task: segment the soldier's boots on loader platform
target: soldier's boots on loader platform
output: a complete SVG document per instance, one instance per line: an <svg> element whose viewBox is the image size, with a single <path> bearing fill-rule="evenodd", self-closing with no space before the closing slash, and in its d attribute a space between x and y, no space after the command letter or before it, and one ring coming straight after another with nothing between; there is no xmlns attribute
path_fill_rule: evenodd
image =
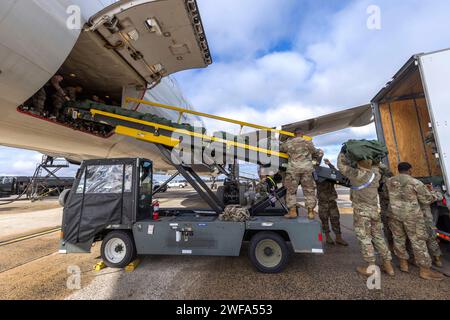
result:
<svg viewBox="0 0 450 320"><path fill-rule="evenodd" d="M284 216L285 218L290 219L296 219L298 216L297 212L297 208L293 208L289 210L289 213ZM310 220L314 220L315 218L315 214L314 209L308 208L308 219Z"/></svg>
<svg viewBox="0 0 450 320"><path fill-rule="evenodd" d="M289 213L283 216L287 219L296 219L298 216L297 212L297 208L291 208L289 211Z"/></svg>
<svg viewBox="0 0 450 320"><path fill-rule="evenodd" d="M440 281L444 279L446 277L442 274L434 271L429 268L420 267L420 276L422 279L429 280Z"/></svg>

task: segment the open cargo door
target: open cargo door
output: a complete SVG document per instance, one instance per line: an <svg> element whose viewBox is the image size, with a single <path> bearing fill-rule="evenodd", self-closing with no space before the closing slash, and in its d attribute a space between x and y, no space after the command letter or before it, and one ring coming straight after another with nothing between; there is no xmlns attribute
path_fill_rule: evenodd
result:
<svg viewBox="0 0 450 320"><path fill-rule="evenodd" d="M80 35L73 49L58 72L64 76L66 84L72 86L81 86L91 94L108 99L112 99L117 105L125 98L122 94L125 89L127 96L141 99L148 90L161 82L162 78L179 71L195 68L203 68L212 63L207 42L195 0L153 0L127 1L121 0L106 8L91 18ZM158 88L170 86L168 82ZM129 107L136 109L137 105Z"/></svg>
<svg viewBox="0 0 450 320"><path fill-rule="evenodd" d="M449 81L450 79L450 50L441 51L429 54L421 55L419 59L421 75L426 99L428 103L429 118L433 119L436 144L439 151L441 168L444 173L444 179L447 186L450 186L450 181L448 181L448 175L450 168L450 145L446 140L450 135L450 129L449 125L450 119L449 113L450 99Z"/></svg>
<svg viewBox="0 0 450 320"><path fill-rule="evenodd" d="M143 78L150 84L159 82L162 77L182 70L205 67L212 63L207 41L203 29L199 12L195 0L141 0L135 1L123 0L117 2L101 11L90 19L88 30L95 32L106 41L105 48L113 50L120 56Z"/></svg>

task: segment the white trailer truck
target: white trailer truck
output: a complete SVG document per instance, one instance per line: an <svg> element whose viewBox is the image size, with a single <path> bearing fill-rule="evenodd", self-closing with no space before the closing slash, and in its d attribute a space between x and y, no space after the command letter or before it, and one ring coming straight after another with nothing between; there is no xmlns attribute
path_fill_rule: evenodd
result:
<svg viewBox="0 0 450 320"><path fill-rule="evenodd" d="M283 126L283 130L292 132L300 128L308 136L316 136L328 134L348 128L356 128L365 126L375 121L379 141L383 142L388 146L389 155L386 160L393 173L398 174L397 165L401 162L408 162L413 164L413 175L426 183L432 183L435 188L441 190L445 195L445 200L433 206L433 213L439 237L450 242L450 219L449 215L450 195L450 126L450 49L430 53L414 55L372 100L371 103L357 107Z"/></svg>
<svg viewBox="0 0 450 320"><path fill-rule="evenodd" d="M412 57L393 78L375 97L372 102L378 139L386 144L389 152L388 163L393 173L397 174L397 163L402 162L412 163L414 176L426 183L432 183L435 188L441 190L445 195L445 200L433 206L433 213L439 236L446 240L450 240L450 223L449 214L450 194L449 190L450 182L450 62L450 49L424 54L419 54Z"/></svg>

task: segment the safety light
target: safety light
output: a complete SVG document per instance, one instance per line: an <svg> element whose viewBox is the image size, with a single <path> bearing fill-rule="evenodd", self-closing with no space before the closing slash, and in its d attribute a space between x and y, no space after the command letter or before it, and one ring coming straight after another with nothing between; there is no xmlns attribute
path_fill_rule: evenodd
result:
<svg viewBox="0 0 450 320"><path fill-rule="evenodd" d="M318 236L318 240L319 242L323 242L323 236L322 232L319 232Z"/></svg>
<svg viewBox="0 0 450 320"><path fill-rule="evenodd" d="M437 231L437 236L442 239L448 241L450 241L450 237L444 234L442 234L438 232Z"/></svg>

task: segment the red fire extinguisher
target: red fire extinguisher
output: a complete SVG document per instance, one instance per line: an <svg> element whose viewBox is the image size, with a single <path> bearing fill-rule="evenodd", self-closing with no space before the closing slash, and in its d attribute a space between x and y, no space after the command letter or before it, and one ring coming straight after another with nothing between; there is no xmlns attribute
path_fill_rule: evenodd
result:
<svg viewBox="0 0 450 320"><path fill-rule="evenodd" d="M158 200L154 200L156 201L153 201L152 205L153 209L153 220L159 220L159 209L160 205Z"/></svg>

